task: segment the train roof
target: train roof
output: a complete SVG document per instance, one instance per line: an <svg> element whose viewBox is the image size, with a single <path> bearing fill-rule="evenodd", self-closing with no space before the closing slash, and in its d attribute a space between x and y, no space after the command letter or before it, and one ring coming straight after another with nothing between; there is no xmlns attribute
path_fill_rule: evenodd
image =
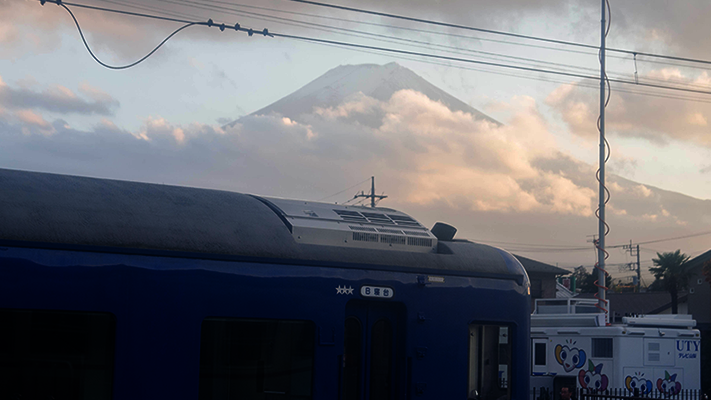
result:
<svg viewBox="0 0 711 400"><path fill-rule="evenodd" d="M225 191L0 169L0 246L38 247L149 254L178 254L184 257L265 260L322 265L380 266L399 269L430 271L459 275L485 276L516 280L521 284L528 279L522 265L507 252L493 247L461 240L439 241L428 229L404 213L386 208L351 207L322 203L270 198Z"/></svg>

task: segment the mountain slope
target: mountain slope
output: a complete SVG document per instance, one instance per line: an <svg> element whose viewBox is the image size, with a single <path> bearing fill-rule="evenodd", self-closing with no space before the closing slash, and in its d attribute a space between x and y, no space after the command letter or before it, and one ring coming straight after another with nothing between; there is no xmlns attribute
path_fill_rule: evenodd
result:
<svg viewBox="0 0 711 400"><path fill-rule="evenodd" d="M430 99L442 103L453 111L460 111L474 115L478 119L483 119L498 124L498 122L430 83L412 71L393 62L382 66L374 64L350 65L344 65L332 69L298 90L270 105L254 112L250 115L270 115L277 114L297 121L300 115L312 113L315 107L322 108L334 107L343 103L346 98L359 92L381 101L388 101L395 92L406 89L417 91L425 95ZM227 125L232 127L236 121Z"/></svg>

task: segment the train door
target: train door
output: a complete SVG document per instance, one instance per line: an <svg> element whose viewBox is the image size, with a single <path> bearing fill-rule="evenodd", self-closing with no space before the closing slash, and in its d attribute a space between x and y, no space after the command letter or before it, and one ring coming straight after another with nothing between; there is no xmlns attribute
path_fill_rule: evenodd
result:
<svg viewBox="0 0 711 400"><path fill-rule="evenodd" d="M355 300L348 303L346 309L344 348L342 368L341 400L392 400L404 398L406 361L404 356L405 340L404 307L400 303L372 301L359 301Z"/></svg>

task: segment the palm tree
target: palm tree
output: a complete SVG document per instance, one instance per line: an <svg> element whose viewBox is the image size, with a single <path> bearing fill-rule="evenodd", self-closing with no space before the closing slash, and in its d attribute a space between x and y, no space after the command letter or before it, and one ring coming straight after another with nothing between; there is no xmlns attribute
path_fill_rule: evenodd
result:
<svg viewBox="0 0 711 400"><path fill-rule="evenodd" d="M665 290L669 292L671 297L672 314L678 314L678 291L687 288L691 273L685 264L691 258L685 254L681 253L681 249L674 252L657 253L657 258L652 260L656 267L650 267L649 270L654 275L656 279L660 281Z"/></svg>

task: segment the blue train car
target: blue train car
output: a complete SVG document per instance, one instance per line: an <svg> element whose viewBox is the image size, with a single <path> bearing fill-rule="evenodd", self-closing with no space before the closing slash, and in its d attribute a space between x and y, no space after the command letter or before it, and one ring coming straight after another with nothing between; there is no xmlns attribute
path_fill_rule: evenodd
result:
<svg viewBox="0 0 711 400"><path fill-rule="evenodd" d="M503 250L434 233L406 214L387 208L367 208L271 198L221 191L0 169L0 399L321 399L326 400L431 399L527 399L530 372L529 315L529 280L519 261Z"/></svg>

